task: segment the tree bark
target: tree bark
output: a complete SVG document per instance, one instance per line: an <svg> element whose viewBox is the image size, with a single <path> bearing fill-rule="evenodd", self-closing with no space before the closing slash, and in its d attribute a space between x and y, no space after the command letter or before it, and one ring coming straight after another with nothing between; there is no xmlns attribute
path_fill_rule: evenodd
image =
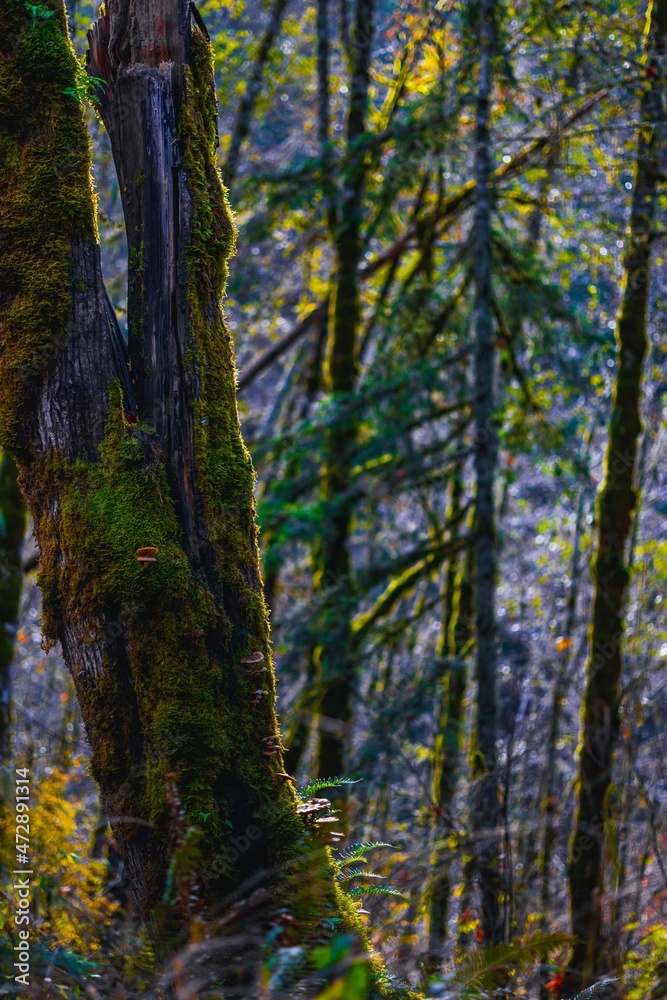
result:
<svg viewBox="0 0 667 1000"><path fill-rule="evenodd" d="M472 631L473 601L473 584L475 549L471 546L463 558L454 555L448 564L443 605L443 624L436 655L449 658L442 682L442 694L434 756L433 803L435 814L435 844L431 865L433 872L430 893L428 929L428 970L434 973L443 963L451 887L447 861L449 850L446 842L451 823L451 811L458 780L460 754L463 742L467 672L466 654ZM460 511L463 492L462 467L459 463L452 484L451 519Z"/></svg>
<svg viewBox="0 0 667 1000"><path fill-rule="evenodd" d="M641 116L628 242L624 262L624 282L617 322L616 376L606 460L606 474L599 501L599 535L594 570L595 590L589 664L583 704L583 726L579 751L576 819L570 847L569 870L572 930L576 940L570 961L573 990L594 977L604 964L601 904L604 831L613 757L618 741L623 629L622 612L629 577L626 554L635 503L634 478L639 434L642 370L647 341L646 333L651 245L664 149L664 56L667 49L667 1L652 0L647 19L646 77L641 103Z"/></svg>
<svg viewBox="0 0 667 1000"><path fill-rule="evenodd" d="M161 0L129 15L123 3L110 3L90 32L89 72L107 81L100 109L110 138L122 195L129 251L128 349L139 419L136 429L123 430L117 450L127 449L126 437L135 441L138 462L152 469L160 487L152 505L162 507L162 525L145 511L143 524L135 511L133 539L137 546L158 546L157 563L139 565L142 598L151 600L149 620L121 605L137 698L137 721L127 743L136 749L132 767L140 770L146 755L146 786L139 793L151 802L150 822L157 825L156 803L162 823L153 861L154 881L141 874L144 916L162 897L170 830L164 789L170 774L178 774L178 795L191 822L208 813L201 849L211 903L262 869L273 869L296 831L292 795L279 777L281 755L265 756L267 737L276 731L273 677L269 665L268 629L259 571L252 495L254 474L237 425L233 352L220 306L235 231L215 165L217 118L208 40L191 22L187 4ZM250 852L230 849L224 829L240 833L239 842L261 814L263 827ZM127 804L107 795L106 807L111 819L128 814ZM192 686L198 691L198 704L186 707ZM104 787L106 775L96 765L96 775ZM135 863L130 850L127 863L132 877Z"/></svg>
<svg viewBox="0 0 667 1000"><path fill-rule="evenodd" d="M552 862L557 832L557 819L559 812L558 789L557 751L563 712L570 672L581 571L580 563L581 551L581 539L584 511L584 491L582 487L578 499L570 574L570 582L563 633L564 647L560 652L552 694L543 778L540 807L543 819L542 841L538 866L540 881L540 930L547 934L551 921L551 906L553 879ZM540 979L540 1000L548 1000L550 994L545 985L550 975L543 969Z"/></svg>
<svg viewBox="0 0 667 1000"><path fill-rule="evenodd" d="M330 142L330 79L329 0L317 0L317 42L318 138L320 149L322 176L322 191L327 222L330 232L335 231L336 219L336 192L332 172L332 150Z"/></svg>
<svg viewBox="0 0 667 1000"><path fill-rule="evenodd" d="M490 115L493 84L493 56L495 44L494 0L480 0L480 64L477 106L475 175L476 179L475 238L476 249L474 326L475 330L475 459L476 493L475 502L477 529L475 634L476 650L477 713L473 767L475 790L472 819L474 864L478 875L482 900L482 927L486 944L496 944L502 939L503 923L499 899L501 890L499 833L501 816L496 761L496 695L497 645L495 599L497 560L494 491L494 479L497 460L497 434L494 409L495 355L493 331L492 246L492 178Z"/></svg>
<svg viewBox="0 0 667 1000"><path fill-rule="evenodd" d="M16 465L8 454L3 454L0 460L0 766L9 764L11 752L12 703L11 698L11 666L13 658L23 579L22 550L27 521L24 501L18 486Z"/></svg>
<svg viewBox="0 0 667 1000"><path fill-rule="evenodd" d="M59 642L75 683L104 809L159 957L170 956L196 923L215 927L218 938L238 934L233 953L219 946L209 968L226 995L255 995L267 932L279 942L280 914L291 911L303 945L332 936L334 925L352 933L352 956L368 949L353 906L334 885L322 834L302 821L283 769L276 724L267 614L260 580L253 497L254 473L238 427L232 345L220 305L235 232L215 163L216 116L210 46L185 0L158 0L133 9L123 0L109 2L90 34L90 72L107 83L100 99L121 185L129 245L129 377L102 280L90 176L90 144L76 90L77 69L60 0L32 9L18 0L5 0L0 9L0 167L4 178L0 204L0 418L2 438L16 458L41 550L45 639ZM370 962L367 996L392 994L374 980Z"/></svg>

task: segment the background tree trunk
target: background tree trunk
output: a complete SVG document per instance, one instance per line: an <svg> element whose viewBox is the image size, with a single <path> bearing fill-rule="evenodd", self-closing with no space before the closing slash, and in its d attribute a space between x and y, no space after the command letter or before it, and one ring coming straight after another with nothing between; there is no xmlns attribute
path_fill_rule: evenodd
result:
<svg viewBox="0 0 667 1000"><path fill-rule="evenodd" d="M448 865L448 855L451 849L447 842L452 823L452 806L459 776L459 763L465 729L465 699L468 673L466 659L472 629L473 603L474 549L472 545L463 556L455 554L448 563L444 589L443 624L436 653L448 661L443 675L440 714L434 756L433 803L435 814L435 845L432 860L433 875L430 889L428 963L431 972L442 966L444 954L451 887ZM452 484L451 521L460 516L464 488L462 462L456 467Z"/></svg>
<svg viewBox="0 0 667 1000"><path fill-rule="evenodd" d="M272 49L279 35L289 0L273 0L269 13L269 21L262 36L247 85L239 104L234 123L228 152L222 172L225 184L230 188L234 185L240 164L242 147L250 132L255 107L261 91L263 79Z"/></svg>
<svg viewBox="0 0 667 1000"><path fill-rule="evenodd" d="M503 923L500 908L499 835L501 815L496 768L496 698L497 642L495 599L496 583L496 539L494 487L497 458L497 434L494 409L495 351L493 331L492 246L492 169L489 125L493 78L492 62L495 44L494 0L483 0L480 4L480 71L477 104L476 146L475 273L475 389L476 561L475 638L476 646L477 716L473 762L473 777L476 781L472 818L473 833L472 846L482 899L482 927L486 944L496 944L502 939Z"/></svg>
<svg viewBox="0 0 667 1000"><path fill-rule="evenodd" d="M641 117L628 243L625 254L623 291L617 322L616 378L606 460L606 477L599 499L599 534L594 570L595 591L589 665L583 707L583 725L579 756L576 821L570 847L569 878L573 935L577 938L570 961L573 989L597 975L605 962L601 914L604 832L613 755L618 741L623 607L629 575L626 563L626 551L636 499L633 487L640 422L642 367L647 342L646 331L651 246L663 152L664 80L663 58L667 49L667 1L652 0L647 21L646 85L641 102Z"/></svg>
<svg viewBox="0 0 667 1000"><path fill-rule="evenodd" d="M332 321L333 326L327 361L328 383L336 410L327 436L322 495L326 510L321 539L314 556L316 586L321 590L336 588L336 600L328 603L320 642L315 655L321 678L316 774L327 777L344 773L345 738L351 716L354 674L350 653L350 628L353 594L352 568L349 550L353 505L350 496L350 465L357 434L358 415L353 397L357 372L358 331L360 314L358 270L361 258L362 199L367 159L362 145L366 125L373 30L374 0L356 0L353 32L350 97L347 126L347 162L343 171L334 233L337 268L337 282Z"/></svg>

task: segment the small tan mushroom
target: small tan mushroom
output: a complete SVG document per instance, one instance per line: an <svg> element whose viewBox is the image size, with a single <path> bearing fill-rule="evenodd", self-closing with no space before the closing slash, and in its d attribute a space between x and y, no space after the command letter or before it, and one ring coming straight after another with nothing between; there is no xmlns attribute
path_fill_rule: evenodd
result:
<svg viewBox="0 0 667 1000"><path fill-rule="evenodd" d="M304 803L297 806L297 813L300 815L308 815L317 813L319 811L318 807L317 807L312 804Z"/></svg>
<svg viewBox="0 0 667 1000"><path fill-rule="evenodd" d="M312 799L301 803L297 806L297 814L305 816L314 815L330 808L330 803L326 800L316 800Z"/></svg>
<svg viewBox="0 0 667 1000"><path fill-rule="evenodd" d="M296 783L297 781L296 777L295 777L283 772L278 772L273 776L281 780Z"/></svg>
<svg viewBox="0 0 667 1000"><path fill-rule="evenodd" d="M250 657L241 659L241 663L246 664L258 664L264 662L264 655L259 651L255 651Z"/></svg>
<svg viewBox="0 0 667 1000"><path fill-rule="evenodd" d="M156 557L158 549L153 546L139 547L136 551L137 560L141 563L153 563L157 561Z"/></svg>
<svg viewBox="0 0 667 1000"><path fill-rule="evenodd" d="M264 749L274 750L277 751L286 749L282 745L279 737L274 735L269 737L263 738L261 742L264 744Z"/></svg>

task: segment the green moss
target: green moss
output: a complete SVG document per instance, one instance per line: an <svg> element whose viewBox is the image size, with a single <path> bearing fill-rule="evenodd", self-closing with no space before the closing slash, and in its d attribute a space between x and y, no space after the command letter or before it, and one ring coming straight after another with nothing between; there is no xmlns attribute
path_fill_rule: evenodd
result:
<svg viewBox="0 0 667 1000"><path fill-rule="evenodd" d="M6 0L0 9L0 169L0 231L3 249L0 259L0 287L13 293L0 303L0 353L4 358L0 371L0 438L6 446L14 444L17 427L31 395L39 386L41 375L64 340L71 285L70 256L72 243L96 235L95 213L90 182L90 145L80 103L64 91L75 86L77 65L66 29L64 4L58 0L47 0L29 12L22 0Z"/></svg>
<svg viewBox="0 0 667 1000"><path fill-rule="evenodd" d="M186 94L182 116L184 157L188 184L193 200L192 226L187 247L188 286L187 291L188 320L191 343L188 358L201 388L195 407L195 444L199 487L202 495L208 532L216 553L217 568L224 584L240 589L248 615L249 630L260 649L267 639L266 612L259 587L248 581L248 573L259 579L258 559L253 528L254 514L253 491L255 478L250 457L241 438L236 400L236 374L231 336L225 325L220 305L227 277L227 262L235 247L235 227L215 161L216 111L213 89L210 45L198 32L192 34L192 69L186 70Z"/></svg>
<svg viewBox="0 0 667 1000"><path fill-rule="evenodd" d="M180 531L152 431L144 426L130 427L123 422L121 389L115 384L111 395L108 425L98 464L81 461L70 464L51 454L38 476L56 485L60 501L57 529L54 533L48 508L37 527L43 546L40 582L44 597L44 631L50 643L56 641L58 623L64 619L84 642L97 640L109 626L121 629L127 638L127 655L145 747L144 791L140 797L141 814L160 830L168 824L165 790L166 774L177 773L186 822L197 824L201 812L210 813L204 844L212 855L218 849L224 820L234 811L225 786L247 787L249 800L244 811L271 804L272 826L291 824L291 837L285 829L278 841L293 844L298 819L289 816L289 798L285 796L282 812L276 801L276 785L256 734L257 721L249 705L245 717L232 709L224 691L233 681L231 667L212 658L208 649L212 635L226 634L228 626L210 591L193 573L180 544ZM92 743L92 772L105 788L131 766L118 733L106 728L99 711ZM108 664L94 694L101 704L117 702L116 664ZM158 549L155 563L139 563L135 550L149 545Z"/></svg>
<svg viewBox="0 0 667 1000"><path fill-rule="evenodd" d="M231 656L237 665L243 656L261 650L269 663L269 637L268 614L263 595L256 538L254 494L255 475L249 454L241 437L236 399L236 373L231 335L224 322L221 306L228 272L228 260L234 250L236 230L216 162L217 119L210 43L196 29L192 34L191 67L186 69L186 85L181 121L181 140L188 187L192 197L192 221L186 244L188 349L187 360L199 389L195 404L195 451L198 487L201 495L207 536L213 548L222 604L226 595L233 594L235 632L229 631ZM275 782L269 768L249 767L243 777L260 798L275 801ZM266 724L275 728L273 670L262 676L261 687L268 691L269 718L265 718L266 706L261 709ZM282 795L289 837L294 835L290 795Z"/></svg>

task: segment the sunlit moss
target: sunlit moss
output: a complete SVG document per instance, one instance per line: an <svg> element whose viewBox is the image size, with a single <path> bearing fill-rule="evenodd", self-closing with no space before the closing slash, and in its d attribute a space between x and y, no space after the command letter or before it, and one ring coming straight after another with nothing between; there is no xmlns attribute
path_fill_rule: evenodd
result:
<svg viewBox="0 0 667 1000"><path fill-rule="evenodd" d="M97 234L90 180L91 157L89 139L78 100L68 92L76 75L76 60L66 30L64 5L57 0L45 0L43 5L29 6L19 0L7 0L0 9L0 114L0 231L4 235L0 257L0 287L18 290L9 300L0 302L0 352L4 358L0 371L0 438L6 447L15 442L16 428L46 368L64 342L71 287L70 255L73 243Z"/></svg>

